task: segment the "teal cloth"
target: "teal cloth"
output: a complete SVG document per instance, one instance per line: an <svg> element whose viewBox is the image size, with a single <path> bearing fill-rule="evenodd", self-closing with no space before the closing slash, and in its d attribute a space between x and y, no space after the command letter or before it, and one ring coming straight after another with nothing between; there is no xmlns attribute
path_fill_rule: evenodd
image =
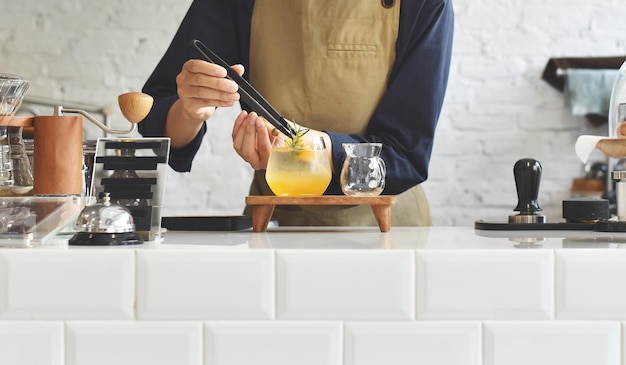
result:
<svg viewBox="0 0 626 365"><path fill-rule="evenodd" d="M608 116L610 97L614 81L619 70L611 69L568 69L566 77L564 95L568 104L571 109L572 114L579 116L593 115Z"/></svg>

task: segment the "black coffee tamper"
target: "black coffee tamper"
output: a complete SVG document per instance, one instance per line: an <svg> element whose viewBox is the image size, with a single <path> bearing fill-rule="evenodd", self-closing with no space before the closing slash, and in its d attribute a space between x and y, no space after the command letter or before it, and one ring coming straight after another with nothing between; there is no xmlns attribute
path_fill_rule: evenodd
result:
<svg viewBox="0 0 626 365"><path fill-rule="evenodd" d="M542 210L539 205L537 200L542 170L541 164L536 159L524 158L516 162L513 169L518 198L518 203L514 211L518 211L519 214L509 216L508 223L519 224L524 224L545 223L545 216L537 213Z"/></svg>
<svg viewBox="0 0 626 365"><path fill-rule="evenodd" d="M475 222L475 229L481 231L534 231L557 230L598 230L598 226L608 218L608 200L604 199L578 198L563 201L563 216L567 222L546 222L546 217L538 213L542 211L537 200L542 171L541 164L536 160L529 158L517 160L513 169L518 198L518 203L514 210L520 213L508 216L508 221L498 222L479 220ZM514 238L521 243L516 248L539 247L535 243L541 236L532 235ZM505 236L510 238L512 233L508 232ZM603 230L616 230L611 227Z"/></svg>

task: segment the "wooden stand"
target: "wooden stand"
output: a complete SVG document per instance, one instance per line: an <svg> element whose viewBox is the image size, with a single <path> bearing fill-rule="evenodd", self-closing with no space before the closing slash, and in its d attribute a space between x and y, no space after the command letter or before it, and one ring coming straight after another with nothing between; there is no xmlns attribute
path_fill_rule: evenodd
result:
<svg viewBox="0 0 626 365"><path fill-rule="evenodd" d="M397 199L396 196L377 196L373 197L359 196L324 196L302 197L254 196L250 196L246 197L246 204L253 206L253 211L252 220L254 232L265 232L267 228L273 212L276 205L370 205L381 232L388 232L391 226L391 205L395 203Z"/></svg>

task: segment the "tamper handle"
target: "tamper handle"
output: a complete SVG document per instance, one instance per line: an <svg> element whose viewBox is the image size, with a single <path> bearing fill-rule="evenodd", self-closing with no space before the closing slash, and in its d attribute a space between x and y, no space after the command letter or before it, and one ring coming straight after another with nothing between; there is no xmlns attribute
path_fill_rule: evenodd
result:
<svg viewBox="0 0 626 365"><path fill-rule="evenodd" d="M534 159L527 158L518 160L514 166L514 173L518 199L518 204L514 210L519 211L521 215L531 215L538 211L541 211L537 200L541 176L542 168L539 162Z"/></svg>

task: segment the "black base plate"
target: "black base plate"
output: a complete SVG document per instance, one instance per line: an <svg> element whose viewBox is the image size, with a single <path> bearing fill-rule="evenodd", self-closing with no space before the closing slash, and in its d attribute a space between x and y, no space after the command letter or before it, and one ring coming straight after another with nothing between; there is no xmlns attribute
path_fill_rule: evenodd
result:
<svg viewBox="0 0 626 365"><path fill-rule="evenodd" d="M88 246L109 246L142 244L143 242L135 232L119 233L99 233L77 232L68 241L69 245Z"/></svg>
<svg viewBox="0 0 626 365"><path fill-rule="evenodd" d="M610 221L606 220L608 221L601 221L596 224L596 226L595 230L601 232L626 232L626 222L616 221Z"/></svg>
<svg viewBox="0 0 626 365"><path fill-rule="evenodd" d="M595 230L597 223L571 223L567 222L549 223L518 223L498 222L494 222L479 220L475 221L475 229L482 230L516 231L535 230Z"/></svg>

